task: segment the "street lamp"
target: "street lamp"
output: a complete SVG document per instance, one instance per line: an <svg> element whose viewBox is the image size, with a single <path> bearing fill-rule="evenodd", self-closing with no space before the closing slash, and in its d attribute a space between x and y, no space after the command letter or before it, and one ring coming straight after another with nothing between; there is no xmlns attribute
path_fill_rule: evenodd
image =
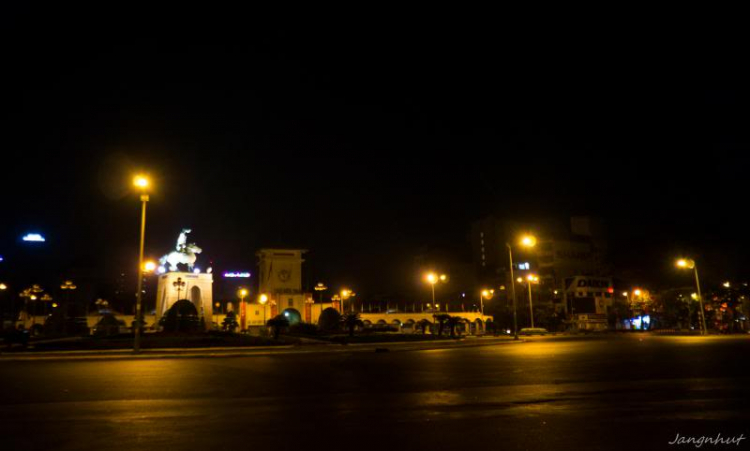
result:
<svg viewBox="0 0 750 451"><path fill-rule="evenodd" d="M532 283L538 283L539 279L537 275L529 274L527 276L527 280L529 299L530 314L531 324L531 328L534 328L534 316L532 300L532 292L531 287Z"/></svg>
<svg viewBox="0 0 750 451"><path fill-rule="evenodd" d="M134 353L140 352L140 345L142 322L142 316L141 312L142 306L142 271L144 267L143 260L145 236L146 212L146 207L149 200L148 189L150 185L149 179L143 175L136 175L133 180L134 185L141 193L140 198L142 206L141 217L140 239L139 254L136 301L135 327L134 336L134 345L133 349Z"/></svg>
<svg viewBox="0 0 750 451"><path fill-rule="evenodd" d="M694 260L681 258L676 261L676 267L683 269L694 269L694 274L698 299L700 308L702 328L702 333L703 335L707 334L702 295L701 294L699 278L697 265Z"/></svg>
<svg viewBox="0 0 750 451"><path fill-rule="evenodd" d="M322 305L323 301L323 291L327 290L328 288L324 283L320 282L318 282L314 288L314 290L320 292L320 302Z"/></svg>
<svg viewBox="0 0 750 451"><path fill-rule="evenodd" d="M146 273L150 273L154 272L157 268L157 264L153 261L148 261L144 263L143 268L143 272Z"/></svg>
<svg viewBox="0 0 750 451"><path fill-rule="evenodd" d="M262 311L263 309L263 326L267 325L266 324L266 310L265 305L268 301L268 296L265 294L261 294L259 297L259 302L262 307L263 305Z"/></svg>
<svg viewBox="0 0 750 451"><path fill-rule="evenodd" d="M351 297L357 295L350 290L345 288L343 289L342 289L340 293L342 313L343 313L344 309L344 302ZM352 311L352 302L350 302L350 311Z"/></svg>
<svg viewBox="0 0 750 451"><path fill-rule="evenodd" d="M445 283L447 280L447 275L443 274L439 275L433 272L425 274L425 281L431 285L432 295L432 304L435 305L435 285L439 282Z"/></svg>
<svg viewBox="0 0 750 451"><path fill-rule="evenodd" d="M511 293L513 301L513 312L514 334L514 339L518 339L517 310L517 305L515 289L515 285L513 282L514 277L513 268L513 262L512 247L510 243L506 243L509 255L510 270L511 288ZM531 248L535 246L537 241L533 235L525 235L520 238L519 243L522 247Z"/></svg>
<svg viewBox="0 0 750 451"><path fill-rule="evenodd" d="M177 301L181 300L180 295L182 288L186 286L186 282L181 279L179 276L177 280L173 282L173 285L177 291Z"/></svg>
<svg viewBox="0 0 750 451"><path fill-rule="evenodd" d="M480 307L481 315L484 316L483 303L483 299L485 298L490 299L493 297L494 293L494 289L490 290L485 289L480 292Z"/></svg>
<svg viewBox="0 0 750 451"><path fill-rule="evenodd" d="M238 289L238 295L240 299L239 312L240 310L240 332L246 329L245 325L246 321L246 308L244 300L248 294L248 290L244 288Z"/></svg>
<svg viewBox="0 0 750 451"><path fill-rule="evenodd" d="M77 289L77 287L71 280L67 280L62 283L59 288L65 292L65 303L63 307L63 327L65 330L65 324L66 324L69 307L69 300L70 292Z"/></svg>

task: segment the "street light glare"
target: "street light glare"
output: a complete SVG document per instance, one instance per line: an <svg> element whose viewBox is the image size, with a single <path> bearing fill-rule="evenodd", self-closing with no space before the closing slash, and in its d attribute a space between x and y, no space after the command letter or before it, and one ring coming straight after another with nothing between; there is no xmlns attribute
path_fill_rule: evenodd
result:
<svg viewBox="0 0 750 451"><path fill-rule="evenodd" d="M144 263L143 271L149 273L154 271L157 267L156 263L153 261L148 261Z"/></svg>
<svg viewBox="0 0 750 451"><path fill-rule="evenodd" d="M683 259L678 259L676 262L676 266L680 268L682 268L693 269L695 265L694 261L690 259L686 259L682 258Z"/></svg>
<svg viewBox="0 0 750 451"><path fill-rule="evenodd" d="M144 189L149 187L150 183L149 179L146 176L142 175L138 175L134 177L133 182L134 186L138 187L136 188Z"/></svg>
<svg viewBox="0 0 750 451"><path fill-rule="evenodd" d="M259 298L260 305L261 304L265 304L268 300L268 296L265 294L261 294Z"/></svg>
<svg viewBox="0 0 750 451"><path fill-rule="evenodd" d="M520 242L522 246L527 247L533 247L536 245L537 241L536 237L532 235L526 235L521 238Z"/></svg>

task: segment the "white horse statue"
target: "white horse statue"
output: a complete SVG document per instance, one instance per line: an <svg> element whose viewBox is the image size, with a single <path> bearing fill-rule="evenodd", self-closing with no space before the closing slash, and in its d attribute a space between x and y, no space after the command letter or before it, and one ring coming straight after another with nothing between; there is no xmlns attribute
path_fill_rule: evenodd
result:
<svg viewBox="0 0 750 451"><path fill-rule="evenodd" d="M186 264L191 272L192 272L194 264L197 259L196 255L201 253L202 249L193 243L183 245L183 252L175 251L163 256L160 260L161 265L169 264L169 271L178 271L178 264Z"/></svg>

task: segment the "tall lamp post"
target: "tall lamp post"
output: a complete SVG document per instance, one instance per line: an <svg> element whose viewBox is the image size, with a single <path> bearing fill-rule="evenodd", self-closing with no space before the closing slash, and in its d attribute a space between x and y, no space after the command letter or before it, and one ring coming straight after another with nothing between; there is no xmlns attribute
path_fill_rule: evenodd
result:
<svg viewBox="0 0 750 451"><path fill-rule="evenodd" d="M534 328L534 314L533 309L532 292L531 287L532 283L538 283L539 279L538 276L531 274L527 275L527 280L529 300L530 315L531 323L531 328Z"/></svg>
<svg viewBox="0 0 750 451"><path fill-rule="evenodd" d="M700 309L702 329L702 335L707 335L707 330L704 311L703 300L701 292L697 265L694 260L690 259L678 259L676 262L676 267L684 269L694 269L694 274L698 298Z"/></svg>
<svg viewBox="0 0 750 451"><path fill-rule="evenodd" d="M327 290L328 288L324 283L320 282L318 282L314 288L314 290L320 293L320 302L322 305L323 301L323 291Z"/></svg>
<svg viewBox="0 0 750 451"><path fill-rule="evenodd" d="M434 307L436 305L435 298L435 285L439 282L445 283L447 280L447 275L443 274L439 275L433 272L425 274L425 281L430 284L431 288L432 298L432 303Z"/></svg>
<svg viewBox="0 0 750 451"><path fill-rule="evenodd" d="M490 299L493 297L494 293L494 289L490 290L485 289L480 292L480 311L482 316L484 316L484 312L483 299L485 298Z"/></svg>
<svg viewBox="0 0 750 451"><path fill-rule="evenodd" d="M134 345L133 349L134 353L140 352L140 347L142 323L142 278L145 236L146 214L146 209L149 198L147 191L150 185L149 179L142 175L137 175L133 181L134 185L141 193L140 198L142 206L141 216L140 239L139 254L136 301L134 341Z"/></svg>
<svg viewBox="0 0 750 451"><path fill-rule="evenodd" d="M513 301L513 313L514 335L514 339L518 340L517 308L517 302L516 298L513 265L514 265L513 260L512 247L510 243L506 243L509 255L511 290L511 294ZM531 235L526 235L521 238L519 242L521 246L529 248L534 247L537 241L535 237Z"/></svg>
<svg viewBox="0 0 750 451"><path fill-rule="evenodd" d="M345 301L355 295L352 291L346 288L345 288L340 291L342 313L343 315L344 309L344 305ZM352 303L350 300L350 313L353 309L352 308Z"/></svg>
<svg viewBox="0 0 750 451"><path fill-rule="evenodd" d="M268 296L265 294L261 294L259 298L259 302L262 307L263 313L263 327L267 326L266 325L266 310L265 305L268 301Z"/></svg>
<svg viewBox="0 0 750 451"><path fill-rule="evenodd" d="M239 307L240 315L240 330L241 332L246 329L246 306L244 300L249 293L247 289L242 288L238 291L238 295L240 299Z"/></svg>
<svg viewBox="0 0 750 451"><path fill-rule="evenodd" d="M66 280L62 285L61 283L60 288L65 293L63 309L63 331L67 332L67 321L69 306L69 298L71 292L77 289L77 287L71 280Z"/></svg>

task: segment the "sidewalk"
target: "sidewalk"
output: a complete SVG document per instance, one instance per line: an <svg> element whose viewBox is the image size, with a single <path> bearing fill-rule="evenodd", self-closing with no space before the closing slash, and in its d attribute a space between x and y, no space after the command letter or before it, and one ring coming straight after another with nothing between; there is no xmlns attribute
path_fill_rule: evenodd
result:
<svg viewBox="0 0 750 451"><path fill-rule="evenodd" d="M524 341L505 337L488 337L464 339L454 341L392 342L380 343L296 345L289 345L246 347L177 348L143 349L138 355L127 349L103 350L47 351L37 352L32 351L14 352L0 352L0 362L21 361L86 360L107 360L116 359L121 360L142 359L182 358L241 357L293 354L359 352L395 352L428 350L449 349L468 347L490 346L500 344L520 343Z"/></svg>

